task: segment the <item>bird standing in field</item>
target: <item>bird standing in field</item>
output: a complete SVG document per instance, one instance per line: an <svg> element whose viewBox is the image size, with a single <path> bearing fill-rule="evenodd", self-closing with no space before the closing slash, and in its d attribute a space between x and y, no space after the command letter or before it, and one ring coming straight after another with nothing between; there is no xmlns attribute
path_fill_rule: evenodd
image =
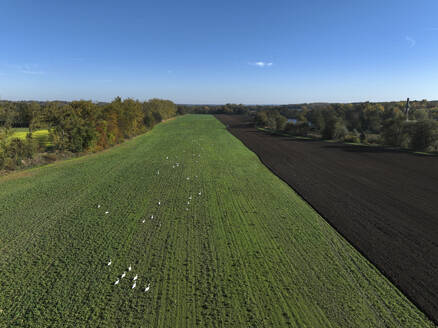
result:
<svg viewBox="0 0 438 328"><path fill-rule="evenodd" d="M107 266L110 266L112 263L111 258L107 264Z"/></svg>
<svg viewBox="0 0 438 328"><path fill-rule="evenodd" d="M132 267L131 269L131 264L128 268L128 271L131 271Z"/></svg>
<svg viewBox="0 0 438 328"><path fill-rule="evenodd" d="M150 284L147 284L149 285L145 287L144 292L148 292L150 288Z"/></svg>
<svg viewBox="0 0 438 328"><path fill-rule="evenodd" d="M133 286L132 284L132 288L133 290L136 286L136 282L134 282Z"/></svg>
<svg viewBox="0 0 438 328"><path fill-rule="evenodd" d="M138 275L135 275L134 279L133 277L133 281L137 280L138 279Z"/></svg>
<svg viewBox="0 0 438 328"><path fill-rule="evenodd" d="M124 278L126 276L126 272L123 272L122 276L121 274L121 278Z"/></svg>
<svg viewBox="0 0 438 328"><path fill-rule="evenodd" d="M115 285L119 284L119 279L117 279L114 284Z"/></svg>
<svg viewBox="0 0 438 328"><path fill-rule="evenodd" d="M106 211L105 214L109 214L109 211Z"/></svg>

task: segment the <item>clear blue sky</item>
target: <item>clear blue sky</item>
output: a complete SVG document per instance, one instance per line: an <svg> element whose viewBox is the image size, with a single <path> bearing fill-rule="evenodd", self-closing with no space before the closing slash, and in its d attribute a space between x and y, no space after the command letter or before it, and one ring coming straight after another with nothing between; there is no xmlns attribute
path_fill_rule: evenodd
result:
<svg viewBox="0 0 438 328"><path fill-rule="evenodd" d="M111 100L114 96L131 97L142 100L157 97L170 99L178 103L219 103L274 104L325 101L334 102L399 100L409 96L415 99L438 99L438 0L360 0L244 1L238 0L204 1L154 1L38 0L0 0L0 99L70 100L74 99Z"/></svg>

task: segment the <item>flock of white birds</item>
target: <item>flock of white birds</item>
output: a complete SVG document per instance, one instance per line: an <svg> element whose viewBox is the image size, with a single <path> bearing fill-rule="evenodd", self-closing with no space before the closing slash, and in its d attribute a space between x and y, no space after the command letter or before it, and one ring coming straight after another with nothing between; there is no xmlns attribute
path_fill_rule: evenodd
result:
<svg viewBox="0 0 438 328"><path fill-rule="evenodd" d="M129 266L121 275L117 276L117 280L112 284L116 286L120 284L122 278L123 279L126 277L127 273L132 271L132 265L129 265ZM135 289L137 286L138 274L136 274L132 279L132 284L131 289ZM151 286L150 282L144 287L143 292L147 292L150 290ZM180 162L176 162L172 167L173 169L180 167L181 163ZM192 199L192 195L189 195L187 203L187 206L191 204ZM106 266L110 266L112 265L112 261L110 258L109 260L106 264ZM150 217L151 221L155 218L154 214L153 213ZM161 202L159 199L157 202L157 206L161 206ZM160 171L158 169L155 175L159 176L160 175ZM198 196L202 196L202 191L198 191ZM198 158L202 156L199 154L193 154L193 156L198 156ZM144 224L146 221L144 218L141 222ZM186 180L190 182L190 177L187 177ZM109 214L109 211L105 211L105 215ZM169 156L166 156L166 160L169 160ZM101 207L100 203L97 207L97 208L101 208ZM186 211L190 210L186 206ZM193 177L198 178L197 174ZM195 162L198 163L197 159ZM161 223L158 224L161 226Z"/></svg>

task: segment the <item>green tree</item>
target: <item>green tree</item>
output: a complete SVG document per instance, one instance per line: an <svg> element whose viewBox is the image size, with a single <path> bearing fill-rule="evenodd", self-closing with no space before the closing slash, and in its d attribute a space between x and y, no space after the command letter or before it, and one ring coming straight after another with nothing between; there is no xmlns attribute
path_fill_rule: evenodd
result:
<svg viewBox="0 0 438 328"><path fill-rule="evenodd" d="M404 129L404 119L400 116L395 116L395 117L385 120L382 127L381 136L384 144L392 146L400 146L405 143L406 139L406 135Z"/></svg>
<svg viewBox="0 0 438 328"><path fill-rule="evenodd" d="M60 150L66 150L74 152L80 152L88 150L97 136L96 131L92 123L87 121L81 117L81 109L81 104L76 103L60 106L53 106L49 117L51 128L50 132L52 140L56 148Z"/></svg>
<svg viewBox="0 0 438 328"><path fill-rule="evenodd" d="M325 139L341 140L346 135L347 131L347 130L343 121L341 118L337 117L333 110L328 110L326 113L325 117L325 121L324 128L322 131L322 137Z"/></svg>
<svg viewBox="0 0 438 328"><path fill-rule="evenodd" d="M313 127L315 129L319 131L323 131L325 127L325 119L322 110L318 109L314 109L309 112L308 113L306 117Z"/></svg>
<svg viewBox="0 0 438 328"><path fill-rule="evenodd" d="M267 125L268 121L268 117L266 112L264 111L260 111L256 113L255 118L255 122L256 126L263 127L264 127Z"/></svg>
<svg viewBox="0 0 438 328"><path fill-rule="evenodd" d="M424 151L436 150L438 139L438 122L430 120L424 120L426 121L415 122L413 129L413 134L411 138L411 148L415 150Z"/></svg>
<svg viewBox="0 0 438 328"><path fill-rule="evenodd" d="M287 118L279 114L275 116L275 127L274 129L278 131L283 131L285 127L287 122Z"/></svg>

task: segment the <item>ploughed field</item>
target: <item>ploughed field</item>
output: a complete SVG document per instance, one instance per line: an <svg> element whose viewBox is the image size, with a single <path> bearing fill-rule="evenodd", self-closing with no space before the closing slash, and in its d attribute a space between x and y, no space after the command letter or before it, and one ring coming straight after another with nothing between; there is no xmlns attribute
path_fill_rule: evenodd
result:
<svg viewBox="0 0 438 328"><path fill-rule="evenodd" d="M216 115L220 120L229 127L230 132L237 137L250 149L277 175L289 184L335 228L373 263L412 300L436 322L438 322L438 157L428 156L420 156L400 151L392 151L374 147L357 146L310 140L297 140L287 137L269 135L254 128L250 118L243 116Z"/></svg>
<svg viewBox="0 0 438 328"><path fill-rule="evenodd" d="M390 282L289 187L273 174L213 116L187 115L159 125L150 132L104 152L13 174L0 179L0 327L297 327L433 327L432 323Z"/></svg>

